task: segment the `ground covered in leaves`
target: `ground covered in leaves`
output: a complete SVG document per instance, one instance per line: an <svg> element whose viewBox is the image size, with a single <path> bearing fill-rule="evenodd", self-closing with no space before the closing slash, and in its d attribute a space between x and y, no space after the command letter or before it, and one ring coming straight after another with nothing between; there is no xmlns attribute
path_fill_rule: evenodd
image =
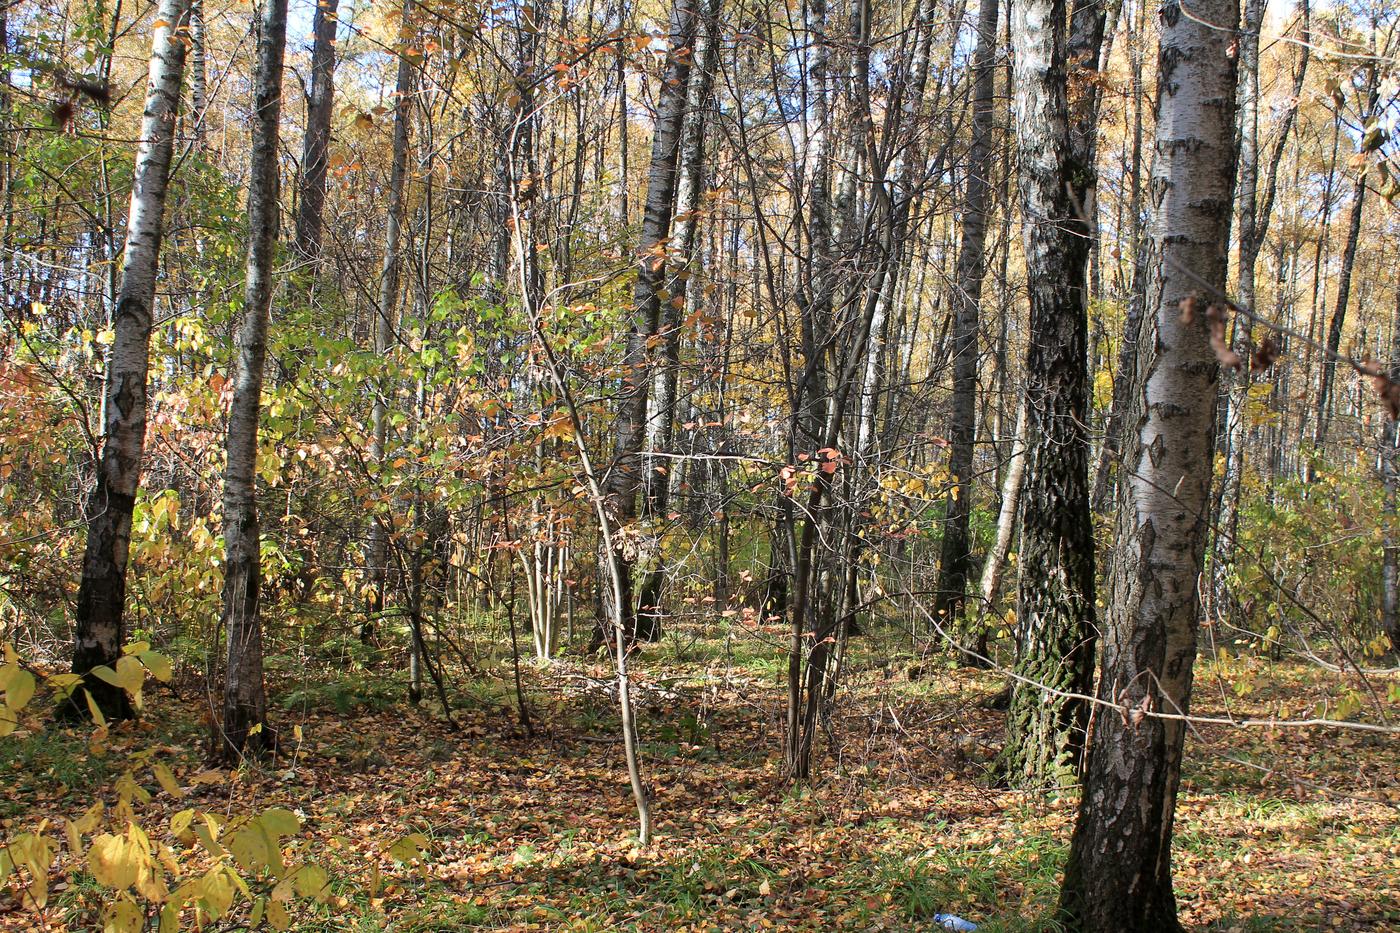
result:
<svg viewBox="0 0 1400 933"><path fill-rule="evenodd" d="M143 825L163 828L182 807L229 813L285 805L303 818L287 858L312 855L331 872L333 897L297 905L293 923L301 931L812 929L927 930L933 913L954 912L994 930L1046 930L1072 822L1073 795L1015 793L997 787L988 774L1000 740L1003 715L983 705L1002 685L995 674L951 670L940 660L864 657L830 727L821 779L797 791L780 780L781 674L772 658L738 658L724 647L700 642L651 649L638 663L644 750L656 826L654 845L638 848L606 667L567 662L524 671L533 735L518 724L507 662L456 682L452 726L437 705L406 706L402 682L375 670L276 685L284 753L274 765L233 772L210 770L203 759L202 686L191 680L148 697L146 721L114 730L105 749L92 749L87 729L63 730L36 719L0 747L0 825L7 836L77 816L95 800L111 800L132 755L152 748L180 783L179 796L137 769L152 799L137 808ZM1193 928L1228 931L1400 929L1400 744L1393 734L1208 726L1193 733L1177 833L1176 874L1183 919ZM1334 702L1348 687L1340 675L1252 658L1204 662L1198 681L1199 713L1297 718ZM24 909L12 891L0 893L0 929L86 930L99 927L103 893L83 868L60 853L45 910ZM1400 721L1399 691L1381 675L1375 705L1352 714L1356 719ZM428 841L421 861L390 856L392 842L416 831ZM247 904L209 928L246 929Z"/></svg>

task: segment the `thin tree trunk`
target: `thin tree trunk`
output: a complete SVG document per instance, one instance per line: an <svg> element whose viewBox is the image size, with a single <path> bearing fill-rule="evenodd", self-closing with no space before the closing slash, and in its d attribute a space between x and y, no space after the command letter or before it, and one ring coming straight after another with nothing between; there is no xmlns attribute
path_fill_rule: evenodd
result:
<svg viewBox="0 0 1400 933"><path fill-rule="evenodd" d="M1126 449L1099 698L1119 707L1098 712L1079 813L1059 906L1067 929L1084 933L1120 933L1131 930L1179 930L1170 867L1171 838L1186 724L1155 715L1188 713L1200 607L1199 586L1208 531L1217 376L1201 289L1225 291L1235 164L1234 130L1235 60L1230 48L1239 14L1237 0L1200 0L1187 12L1177 0L1168 0L1161 11L1156 152L1151 190L1158 194L1152 232L1157 265L1130 417Z"/></svg>
<svg viewBox="0 0 1400 933"><path fill-rule="evenodd" d="M1400 484L1400 431L1394 418L1386 420L1382 433L1379 458L1383 482L1385 522L1383 526L1386 530L1382 550L1382 632L1389 640L1389 655L1400 655L1400 544L1395 533L1397 489ZM1390 382L1400 384L1400 292L1397 294L1392 326L1389 374Z"/></svg>
<svg viewBox="0 0 1400 933"><path fill-rule="evenodd" d="M191 136L195 149L202 151L206 145L206 129L205 124L208 104L207 89L207 35L204 17L204 0L189 0L189 24L190 96L191 112L188 119L191 127Z"/></svg>
<svg viewBox="0 0 1400 933"><path fill-rule="evenodd" d="M1239 60L1239 177L1236 201L1239 207L1238 301L1245 309L1256 310L1256 264L1267 234L1277 182L1277 175L1297 107L1296 103L1288 107L1266 168L1262 191L1259 176L1259 104L1260 100L1259 43L1266 0L1247 0L1244 7ZM1252 328L1248 318L1236 321L1242 330L1236 341L1238 352L1245 361L1243 370L1232 379L1226 405L1225 466L1221 482L1215 541L1212 553L1211 611L1218 616L1224 612L1229 598L1229 570L1233 566L1241 486L1249 424L1245 411L1249 393ZM1294 75L1292 101L1300 100L1309 56L1309 8L1306 0L1302 5L1302 42L1299 65Z"/></svg>
<svg viewBox="0 0 1400 933"><path fill-rule="evenodd" d="M1017 408L1017 418L1012 450L1003 483L995 541L984 562L980 584L980 591L984 610L992 609L998 594L1003 570L1014 535L1025 472L1025 437L1027 410L1023 401Z"/></svg>
<svg viewBox="0 0 1400 933"><path fill-rule="evenodd" d="M288 0L264 0L258 26L248 203L248 247L243 315L237 338L236 366L227 435L224 495L225 580L223 594L223 619L227 641L222 730L217 746L226 761L235 761L245 754L257 755L275 744L267 727L260 608L261 571L259 522L256 499L256 467L260 410L279 215L278 152Z"/></svg>
<svg viewBox="0 0 1400 933"><path fill-rule="evenodd" d="M1112 479L1122 447L1123 419L1136 365L1150 259L1149 250L1143 239L1142 208L1142 146L1144 105L1141 25L1140 21L1137 28L1130 27L1128 33L1133 121L1129 176L1129 243L1133 259L1123 332L1115 366L1112 396L1094 479L1091 506L1095 513L1102 513L1111 499Z"/></svg>
<svg viewBox="0 0 1400 933"><path fill-rule="evenodd" d="M669 51L659 90L640 242L637 253L638 265L634 296L634 322L625 350L623 381L618 408L614 462L607 474L606 492L620 528L635 521L642 478L649 392L656 369L654 342L661 324L662 295L667 281L666 252L674 210L682 132L698 18L695 0L676 0L671 12ZM624 626L629 641L637 636L636 606L633 599L635 554L631 550L617 555L622 564L621 583L625 591L617 595L624 608Z"/></svg>
<svg viewBox="0 0 1400 933"><path fill-rule="evenodd" d="M991 195L992 147L997 28L1001 0L980 0L976 44L973 56L972 142L969 150L962 232L954 296L953 377L949 435L950 444L949 469L953 482L946 503L939 574L933 612L946 623L955 623L964 601L972 560L969 530L974 452L980 306L985 267L985 236Z"/></svg>
<svg viewBox="0 0 1400 933"><path fill-rule="evenodd" d="M317 0L312 26L314 39L311 63L311 81L306 108L306 133L303 149L300 186L295 233L295 248L302 261L315 262L321 254L331 120L333 105L338 0Z"/></svg>
<svg viewBox="0 0 1400 933"><path fill-rule="evenodd" d="M1321 371L1317 401L1317 417L1313 439L1315 455L1322 456L1330 426L1332 386L1335 378L1336 362L1347 312L1357 249L1361 230L1366 192L1366 171L1358 173L1354 186L1351 209L1338 279L1336 300L1326 339L1326 353L1321 362ZM1309 467L1309 480L1314 471Z"/></svg>
<svg viewBox="0 0 1400 933"><path fill-rule="evenodd" d="M1018 600L1019 648L1008 720L1008 740L1001 759L1008 780L1022 787L1041 787L1063 783L1079 771L1088 715L1086 703L1063 694L1086 694L1092 687L1094 647L1094 554L1087 473L1088 439L1087 302L1085 272L1091 233L1083 212L1092 197L1094 168L1080 113L1072 126L1067 91L1067 69L1072 44L1078 68L1097 64L1098 43L1082 34L1103 36L1103 7L1076 5L1077 19L1097 17L1097 24L1067 26L1065 0L1027 0L1014 3L1015 89L1026 262L1031 311L1027 372L1026 483L1021 505Z"/></svg>
<svg viewBox="0 0 1400 933"><path fill-rule="evenodd" d="M97 455L95 483L86 505L88 531L76 607L72 672L84 676L86 690L109 720L129 717L132 711L125 692L89 674L95 666L112 664L120 657L124 634L124 610L131 527L144 454L150 338L163 220L186 49L184 37L176 34L185 27L188 11L186 0L162 0L158 15L163 24L154 29L148 84L127 225L126 241L112 324L114 338L107 357L101 416L101 448ZM69 707L80 714L86 705L73 704Z"/></svg>
<svg viewBox="0 0 1400 933"><path fill-rule="evenodd" d="M390 173L387 196L384 249L375 319L374 348L376 356L382 361L394 344L400 280L400 261L405 183L407 171L413 67L407 56L401 54L398 58L395 87L395 102ZM388 518L384 516L372 517L367 544L367 552L372 591L371 617L361 631L366 640L372 635L375 618L384 610L388 580L389 550ZM376 383L372 414L372 435L368 461L382 476L388 432L388 404L394 393L392 378L387 376ZM404 21L407 22L410 6L404 6Z"/></svg>
<svg viewBox="0 0 1400 933"><path fill-rule="evenodd" d="M699 270L697 251L700 230L699 217L704 180L706 118L718 55L718 35L721 0L706 0L699 13L700 27L694 50L695 64L689 77L682 135L670 243L679 247L680 260L670 272L662 313L661 336L663 340L662 360L655 373L653 395L649 402L646 447L649 453L669 453L674 447L682 317L689 293L688 284ZM637 598L638 637L652 642L661 638L661 590L665 572L659 551ZM654 522L666 522L676 461L648 456L645 472L644 515Z"/></svg>

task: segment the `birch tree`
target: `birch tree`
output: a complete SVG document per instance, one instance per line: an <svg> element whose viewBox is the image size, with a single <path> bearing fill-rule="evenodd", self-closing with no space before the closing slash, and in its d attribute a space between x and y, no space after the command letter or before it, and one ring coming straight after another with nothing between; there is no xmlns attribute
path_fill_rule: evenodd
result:
<svg viewBox="0 0 1400 933"><path fill-rule="evenodd" d="M75 640L71 671L84 677L86 689L108 719L126 718L132 711L124 691L91 674L94 667L112 665L122 655L127 569L133 518L145 449L149 357L158 264L164 226L163 219L186 52L187 0L162 0L153 32L146 98L127 222L126 240L112 321L113 340L107 358L103 384L100 443L93 486L86 503L87 536L75 614ZM82 709L74 702L71 712Z"/></svg>
<svg viewBox="0 0 1400 933"><path fill-rule="evenodd" d="M223 505L225 551L223 615L227 649L221 731L217 745L226 760L235 761L244 754L257 754L273 745L267 726L260 605L262 576L256 486L259 424L270 306L274 288L273 267L278 237L279 209L278 153L288 0L264 0L257 22L257 61L254 74L251 155L247 203L248 239L243 307L236 345L236 365L227 433Z"/></svg>
<svg viewBox="0 0 1400 933"><path fill-rule="evenodd" d="M1003 765L1010 781L1027 787L1060 784L1077 771L1087 722L1087 706L1065 694L1086 694L1091 687L1094 644L1094 552L1087 486L1088 404L1086 272L1091 232L1087 219L1093 167L1071 135L1068 87L1070 32L1065 0L1013 1L1014 95L1030 316L1026 401L1025 484L1021 500L1018 609L1019 642Z"/></svg>
<svg viewBox="0 0 1400 933"><path fill-rule="evenodd" d="M1068 929L1090 933L1180 929L1171 878L1171 842L1186 723L1157 716L1188 714L1201 604L1199 590L1208 529L1218 363L1209 341L1210 307L1226 284L1235 164L1234 124L1236 67L1233 28L1239 18L1238 0L1202 0L1187 10L1176 0L1162 6L1159 44L1152 231L1155 271L1130 412L1098 698L1107 704L1096 716L1081 803L1059 902Z"/></svg>

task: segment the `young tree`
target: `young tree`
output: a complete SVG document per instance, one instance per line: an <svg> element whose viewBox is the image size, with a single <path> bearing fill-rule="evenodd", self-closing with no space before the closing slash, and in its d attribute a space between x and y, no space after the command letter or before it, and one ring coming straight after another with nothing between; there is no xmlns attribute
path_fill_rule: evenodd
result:
<svg viewBox="0 0 1400 933"><path fill-rule="evenodd" d="M953 480L947 502L934 614L952 623L962 608L971 566L971 540L969 534L975 430L980 305L985 266L985 245L987 218L991 200L992 142L999 0L981 0L977 24L977 41L973 55L972 140L967 159L966 193L953 303L954 307L952 411L949 426L950 454L948 467Z"/></svg>
<svg viewBox="0 0 1400 933"><path fill-rule="evenodd" d="M1235 163L1234 127L1236 59L1231 48L1239 15L1237 0L1202 0L1188 9L1171 0L1162 8L1158 77L1157 122L1152 190L1156 201L1152 229L1156 266L1129 418L1099 696L1108 705L1097 714L1080 807L1059 904L1068 928L1085 933L1180 929L1172 885L1170 848L1186 723L1157 716L1188 713L1201 603L1199 589L1208 530L1218 364L1209 340L1208 304L1217 298L1226 283Z"/></svg>
<svg viewBox="0 0 1400 933"><path fill-rule="evenodd" d="M408 158L413 65L408 56L401 53L397 55L394 114L387 196L384 248L374 320L374 351L381 361L394 345L400 293L401 245ZM372 589L371 620L362 630L362 637L368 639L373 629L374 617L383 611L388 583L389 553L388 516L373 516L366 550ZM372 431L369 458L372 468L382 473L389 426L389 401L394 394L392 377L379 380L375 388L372 415ZM402 12L405 25L411 9L406 3Z"/></svg>
<svg viewBox="0 0 1400 933"><path fill-rule="evenodd" d="M153 34L147 92L128 216L125 248L112 322L113 340L106 362L101 417L101 446L97 456L95 482L86 506L88 532L76 607L72 671L84 677L87 691L108 719L129 717L132 709L124 691L90 674L94 667L113 664L122 654L127 569L132 523L145 447L148 371L154 300L165 205L185 58L188 9L187 0L162 0ZM82 711L75 701L69 711Z"/></svg>
<svg viewBox="0 0 1400 933"><path fill-rule="evenodd" d="M278 153L288 0L264 0L257 24L257 58L253 90L254 106L247 205L249 231L244 302L236 349L236 366L227 432L223 506L225 550L223 617L227 643L222 726L217 746L225 760L235 761L245 754L258 754L273 744L267 725L260 609L261 561L256 485L259 421L279 215Z"/></svg>

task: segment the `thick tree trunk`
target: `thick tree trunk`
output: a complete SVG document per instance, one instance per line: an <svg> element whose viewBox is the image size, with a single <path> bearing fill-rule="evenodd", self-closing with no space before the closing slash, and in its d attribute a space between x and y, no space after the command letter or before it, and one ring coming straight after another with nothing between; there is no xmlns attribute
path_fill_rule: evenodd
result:
<svg viewBox="0 0 1400 933"><path fill-rule="evenodd" d="M306 133L303 148L299 197L295 231L295 246L299 259L314 263L321 255L330 131L334 92L333 80L336 61L336 41L338 0L317 0L312 26L314 39L311 63L311 81L306 107Z"/></svg>
<svg viewBox="0 0 1400 933"><path fill-rule="evenodd" d="M1180 929L1172 887L1169 851L1186 724L1154 715L1188 713L1200 610L1199 586L1208 531L1218 363L1209 344L1206 303L1226 287L1234 177L1235 59L1231 49L1238 12L1237 0L1202 0L1187 11L1175 0L1169 0L1161 12L1156 153L1151 189L1156 201L1152 231L1156 268L1129 422L1099 697L1119 708L1102 708L1095 718L1093 741L1060 904L1067 929L1091 933Z"/></svg>
<svg viewBox="0 0 1400 933"><path fill-rule="evenodd" d="M225 760L235 761L245 754L257 755L274 744L267 728L260 609L261 569L259 523L256 499L256 467L260 410L279 215L278 149L288 0L264 0L258 26L248 203L249 240L243 313L237 339L236 365L227 436L224 487L225 580L223 594L223 619L227 641L222 733L217 744Z"/></svg>
<svg viewBox="0 0 1400 933"><path fill-rule="evenodd" d="M972 140L967 159L966 197L954 295L953 378L949 434L950 445L949 468L953 484L946 502L939 574L934 604L934 616L954 625L963 605L972 558L969 529L975 432L980 304L985 268L985 236L991 195L992 147L997 28L1000 0L980 0L977 40L973 55Z"/></svg>
<svg viewBox="0 0 1400 933"><path fill-rule="evenodd" d="M125 692L89 674L96 665L111 665L120 657L124 634L123 618L131 527L144 453L150 340L163 219L186 50L184 37L176 34L186 25L188 10L185 0L162 0L154 33L145 106L128 217L125 248L112 323L114 338L107 357L101 415L101 448L98 453L95 482L86 505L88 531L76 608L72 672L84 676L86 689L108 719L129 717L131 710ZM87 705L75 703L70 708L81 713Z"/></svg>
<svg viewBox="0 0 1400 933"><path fill-rule="evenodd" d="M661 324L662 297L668 280L666 254L674 210L683 125L698 18L695 0L675 0L671 13L669 51L658 94L649 173L638 254L638 264L634 295L634 322L625 350L623 381L619 401L613 464L607 473L606 492L619 529L636 521L638 493L642 489L648 405L651 384L656 372L656 342ZM624 609L624 626L629 640L638 635L637 607L633 598L635 551L631 548L616 555L621 563L620 582L624 591L616 595Z"/></svg>
<svg viewBox="0 0 1400 933"><path fill-rule="evenodd" d="M1087 703L1064 694L1087 694L1092 686L1094 647L1094 556L1087 473L1088 431L1087 315L1085 270L1091 234L1083 212L1093 191L1093 164L1081 160L1093 151L1071 132L1066 69L1070 58L1065 0L1026 0L1014 3L1015 96L1026 263L1031 310L1027 372L1026 482L1021 504L1018 601L1019 647L1008 722L1008 741L1001 760L1008 780L1022 787L1041 787L1066 783L1079 769L1088 715ZM1076 51L1078 67L1098 62L1096 43L1090 60L1082 48ZM1097 34L1101 39L1103 11L1098 9Z"/></svg>

